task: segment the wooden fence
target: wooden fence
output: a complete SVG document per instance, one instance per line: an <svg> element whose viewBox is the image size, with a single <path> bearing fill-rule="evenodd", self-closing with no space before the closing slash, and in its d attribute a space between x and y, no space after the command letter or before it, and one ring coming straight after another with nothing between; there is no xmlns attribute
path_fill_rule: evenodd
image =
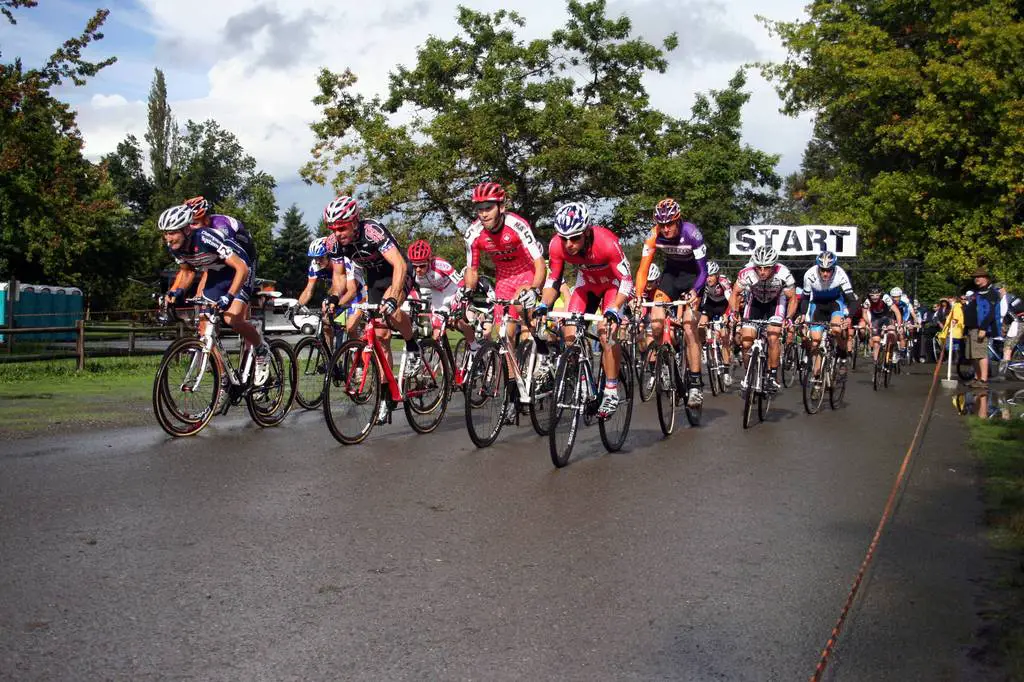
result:
<svg viewBox="0 0 1024 682"><path fill-rule="evenodd" d="M179 321L173 326L158 326L132 321L120 324L89 322L79 319L74 326L1 327L0 334L3 338L3 353L0 357L0 362L75 357L78 369L84 369L86 355L95 356L115 355L152 354L162 353L164 348L137 348L137 341L142 338L182 338L188 328L185 322ZM24 340L16 344L16 336L33 335L74 334L74 341L33 341L29 347L46 344L46 352L35 352L17 353L17 346L25 347L29 342Z"/></svg>

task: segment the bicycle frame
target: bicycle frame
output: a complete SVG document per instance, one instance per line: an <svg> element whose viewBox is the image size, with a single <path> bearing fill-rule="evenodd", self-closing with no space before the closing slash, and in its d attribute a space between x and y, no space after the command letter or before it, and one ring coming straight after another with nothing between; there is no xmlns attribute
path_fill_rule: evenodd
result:
<svg viewBox="0 0 1024 682"><path fill-rule="evenodd" d="M365 343L363 350L365 365L367 357L371 352L380 373L381 383L387 384L390 398L394 403L403 402L407 396L402 394L400 385L392 369L387 350L375 332L380 326L381 315L369 313L379 311L379 304L360 303L354 305L353 308L366 311L366 321L362 335L362 339ZM408 353L404 350L401 357L398 376L403 376ZM365 383L368 379L369 373L365 371L360 379L358 388L360 393L365 390ZM431 373L431 378L435 378L433 368L427 365L427 370ZM424 304L410 302L411 307ZM348 371L354 372L357 366L353 365Z"/></svg>

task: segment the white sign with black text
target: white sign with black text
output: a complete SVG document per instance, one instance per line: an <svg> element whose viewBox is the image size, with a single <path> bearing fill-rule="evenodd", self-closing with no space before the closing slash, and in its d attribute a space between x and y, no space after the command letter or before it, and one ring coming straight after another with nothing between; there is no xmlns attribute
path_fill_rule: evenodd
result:
<svg viewBox="0 0 1024 682"><path fill-rule="evenodd" d="M826 250L831 250L841 257L852 257L857 255L857 226L831 226L815 225L793 226L763 225L750 226L731 226L730 231L730 243L729 254L735 256L749 256L755 248L766 245L771 246L778 250L781 258L792 256L811 256Z"/></svg>

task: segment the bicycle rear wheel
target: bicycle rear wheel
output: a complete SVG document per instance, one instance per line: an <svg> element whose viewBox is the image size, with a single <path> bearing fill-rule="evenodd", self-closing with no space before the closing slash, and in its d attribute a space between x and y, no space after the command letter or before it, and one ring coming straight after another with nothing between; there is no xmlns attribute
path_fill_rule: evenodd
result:
<svg viewBox="0 0 1024 682"><path fill-rule="evenodd" d="M553 399L555 380L555 364L551 362L549 355L538 355L530 385L530 402L529 409L532 426L538 435L545 436L549 435L551 413L550 406Z"/></svg>
<svg viewBox="0 0 1024 682"><path fill-rule="evenodd" d="M705 344L702 354L708 377L709 387L713 396L717 396L720 391L718 382L716 378L719 374L719 366L715 355L713 345Z"/></svg>
<svg viewBox="0 0 1024 682"><path fill-rule="evenodd" d="M327 351L322 342L314 337L305 337L297 343L294 350L297 368L296 400L301 407L308 410L316 409L321 405L325 388L326 369L329 358Z"/></svg>
<svg viewBox="0 0 1024 682"><path fill-rule="evenodd" d="M663 344L657 351L654 376L656 380L655 384L656 400L659 422L664 435L669 436L673 432L675 419L677 400L677 383L675 373L675 362L673 350L668 344Z"/></svg>
<svg viewBox="0 0 1024 682"><path fill-rule="evenodd" d="M465 416L468 432L473 443L480 448L489 446L496 440L503 426L507 393L507 370L497 344L489 341L483 343L475 356L464 385L465 407Z"/></svg>
<svg viewBox="0 0 1024 682"><path fill-rule="evenodd" d="M637 392L642 402L648 402L654 394L656 389L655 384L655 368L657 353L655 345L652 341L648 348L636 353L635 368Z"/></svg>
<svg viewBox="0 0 1024 682"><path fill-rule="evenodd" d="M583 392L585 378L581 376L580 347L571 345L561 355L555 375L555 390L551 406L549 441L550 456L555 467L562 468L568 464L579 428L586 397Z"/></svg>
<svg viewBox="0 0 1024 682"><path fill-rule="evenodd" d="M333 437L343 444L350 445L362 442L369 434L375 424L382 397L381 373L372 352L360 338L343 343L334 354L329 364L323 404L326 423Z"/></svg>
<svg viewBox="0 0 1024 682"><path fill-rule="evenodd" d="M816 414L820 409L824 399L824 394L826 363L825 355L820 347L809 359L810 368L808 378L802 385L802 396L806 414ZM819 367L816 374L813 368L816 363Z"/></svg>
<svg viewBox="0 0 1024 682"><path fill-rule="evenodd" d="M288 413L295 397L297 370L295 359L291 346L283 340L276 339L269 342L269 374L267 380L260 386L251 388L246 395L247 408L253 421L262 427L277 426Z"/></svg>
<svg viewBox="0 0 1024 682"><path fill-rule="evenodd" d="M790 343L785 345L779 367L779 379L783 386L787 388L791 387L798 375L799 350L795 343Z"/></svg>
<svg viewBox="0 0 1024 682"><path fill-rule="evenodd" d="M631 368L629 363L623 362L620 367L617 392L619 399L619 403L615 412L606 419L599 419L598 423L601 439L607 451L612 452L619 451L622 447L630 427L633 404L633 381Z"/></svg>
<svg viewBox="0 0 1024 682"><path fill-rule="evenodd" d="M445 415L451 393L450 387L451 379L443 351L438 343L432 339L420 339L419 344L422 363L420 371L412 376L403 376L400 381L404 410L410 426L418 433L428 433L436 429Z"/></svg>
<svg viewBox="0 0 1024 682"><path fill-rule="evenodd" d="M154 413L161 427L171 436L180 437L195 435L205 427L213 417L221 389L221 370L212 353L206 353L203 343L199 339L187 338L172 343L165 352L154 380L153 393Z"/></svg>
<svg viewBox="0 0 1024 682"><path fill-rule="evenodd" d="M758 384L762 370L760 365L762 361L760 354L757 348L753 348L750 353L748 363L744 377L746 388L744 392L744 405L742 413L742 418L743 428L749 428L751 424L755 404L757 400L754 393L758 393Z"/></svg>
<svg viewBox="0 0 1024 682"><path fill-rule="evenodd" d="M847 378L847 373L842 371L842 368L838 359L833 358L830 364L831 379L829 386L829 399L830 407L834 410L838 409L843 400L845 394Z"/></svg>

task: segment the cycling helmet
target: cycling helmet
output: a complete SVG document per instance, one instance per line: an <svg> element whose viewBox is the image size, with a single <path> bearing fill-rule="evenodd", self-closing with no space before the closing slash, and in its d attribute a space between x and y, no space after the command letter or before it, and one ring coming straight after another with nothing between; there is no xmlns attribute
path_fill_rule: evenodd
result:
<svg viewBox="0 0 1024 682"><path fill-rule="evenodd" d="M651 263L649 267L647 280L649 284L657 281L662 277L662 273L659 267L656 263Z"/></svg>
<svg viewBox="0 0 1024 682"><path fill-rule="evenodd" d="M654 222L658 224L668 224L681 218L681 210L679 204L673 199L667 198L662 200L657 204L653 214Z"/></svg>
<svg viewBox="0 0 1024 682"><path fill-rule="evenodd" d="M720 270L720 267L717 262L713 261L709 261L707 264L707 275L711 276L719 274Z"/></svg>
<svg viewBox="0 0 1024 682"><path fill-rule="evenodd" d="M427 241L420 239L411 243L407 252L410 262L415 263L422 263L432 261L432 249L430 245Z"/></svg>
<svg viewBox="0 0 1024 682"><path fill-rule="evenodd" d="M760 246L755 249L751 256L751 262L754 267L761 267L772 266L777 263L779 254L777 250L769 246Z"/></svg>
<svg viewBox="0 0 1024 682"><path fill-rule="evenodd" d="M193 218L193 210L188 206L183 204L168 208L161 213L158 220L158 229L165 232L176 231L188 228Z"/></svg>
<svg viewBox="0 0 1024 682"><path fill-rule="evenodd" d="M355 199L349 196L342 195L334 199L325 207L323 217L325 224L331 229L337 229L333 226L340 223L339 227L345 226L358 220L359 216L359 209L358 204Z"/></svg>
<svg viewBox="0 0 1024 682"><path fill-rule="evenodd" d="M836 266L837 258L836 254L830 251L822 251L817 257L815 262L818 268L828 270L833 268Z"/></svg>
<svg viewBox="0 0 1024 682"><path fill-rule="evenodd" d="M474 189L472 195L472 203L493 202L501 203L505 201L507 195L500 184L492 182L484 182L477 185Z"/></svg>
<svg viewBox="0 0 1024 682"><path fill-rule="evenodd" d="M198 220L209 214L212 210L211 203L202 196L196 196L185 201L184 204L193 210L192 220L194 221Z"/></svg>
<svg viewBox="0 0 1024 682"><path fill-rule="evenodd" d="M311 258L318 258L327 256L329 250L327 237L320 237L311 241L309 245L307 255Z"/></svg>
<svg viewBox="0 0 1024 682"><path fill-rule="evenodd" d="M897 287L893 287L889 293L890 297L895 298L903 296L903 292L901 288Z"/></svg>
<svg viewBox="0 0 1024 682"><path fill-rule="evenodd" d="M882 287L878 284L871 284L868 289L868 297L880 297L883 293Z"/></svg>
<svg viewBox="0 0 1024 682"><path fill-rule="evenodd" d="M560 207L556 213L554 221L556 232L561 236L566 238L582 234L591 224L589 211L585 204L578 202L571 202Z"/></svg>

